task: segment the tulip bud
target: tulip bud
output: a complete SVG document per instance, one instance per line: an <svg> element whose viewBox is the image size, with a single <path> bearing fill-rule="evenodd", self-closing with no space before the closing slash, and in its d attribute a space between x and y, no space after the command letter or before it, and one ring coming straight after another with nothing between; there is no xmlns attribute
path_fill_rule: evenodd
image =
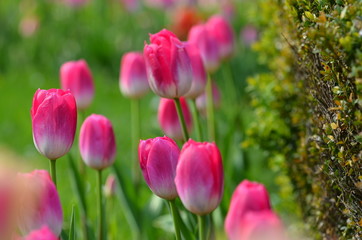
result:
<svg viewBox="0 0 362 240"><path fill-rule="evenodd" d="M191 86L192 76L192 69L189 57L186 50L185 44L180 41L176 36L176 35L169 31L164 29L158 33L151 35L150 40L151 44L145 44L144 51L144 56L145 58L149 84L153 92L161 97L168 98L177 98L186 94L189 90Z"/></svg>
<svg viewBox="0 0 362 240"><path fill-rule="evenodd" d="M218 44L216 40L208 28L205 24L199 24L192 27L188 35L188 42L195 44L199 49L203 63L205 67L208 72L212 72L214 71L219 67L220 63L220 58L219 53Z"/></svg>
<svg viewBox="0 0 362 240"><path fill-rule="evenodd" d="M184 206L191 212L198 215L204 215L213 211L219 204L223 195L224 183L222 160L220 152L215 143L202 142L196 142L190 139L183 147L180 154L178 166L177 164L175 183L177 191Z"/></svg>
<svg viewBox="0 0 362 240"><path fill-rule="evenodd" d="M232 28L229 22L226 20L220 15L215 15L210 18L207 23L207 27L209 28L210 33L216 40L218 47L219 51L219 55L221 59L229 58L233 53L234 49L234 33Z"/></svg>
<svg viewBox="0 0 362 240"><path fill-rule="evenodd" d="M35 146L39 152L50 160L54 160L66 154L70 149L73 143L76 129L77 117L77 112L76 103L74 98L70 91L65 91L58 89L42 90L38 89L34 96L31 110L33 137Z"/></svg>
<svg viewBox="0 0 362 240"><path fill-rule="evenodd" d="M60 200L55 186L50 177L49 173L44 170L36 170L30 173L20 173L18 174L21 186L22 186L19 201L19 227L23 234L27 234L32 231L40 228L45 225L58 237L61 233L63 221L63 215Z"/></svg>
<svg viewBox="0 0 362 240"><path fill-rule="evenodd" d="M85 60L81 60L77 61L70 61L65 63L61 66L60 73L61 86L64 91L69 89L74 96L75 97L78 109L84 110L90 105L93 99L94 95L94 85L92 75L90 70Z"/></svg>
<svg viewBox="0 0 362 240"><path fill-rule="evenodd" d="M145 140L141 140L139 146L139 150L138 150L140 166L144 177L147 184L154 194L162 198L169 200L175 199L177 195L176 187L174 181L177 163L179 158L179 154L180 150L176 144L171 138L165 137L156 137L156 138Z"/></svg>
<svg viewBox="0 0 362 240"><path fill-rule="evenodd" d="M198 109L201 114L206 115L207 109L207 100L206 91L204 91L203 94L198 97L197 96L196 103L197 109ZM212 85L213 101L213 107L216 109L220 107L221 98L219 89L215 82L216 81L212 81Z"/></svg>
<svg viewBox="0 0 362 240"><path fill-rule="evenodd" d="M179 119L174 100L165 98L161 98L158 110L158 121L164 133L168 136L176 140L183 140L183 134L181 125ZM186 101L184 98L180 98L181 107L185 120L188 131L189 133L192 128L192 119L191 114Z"/></svg>
<svg viewBox="0 0 362 240"><path fill-rule="evenodd" d="M120 89L125 96L133 98L137 98L141 97L146 94L149 90L149 85L148 83L146 70L145 61L142 54L137 52L131 52L124 55L121 62L121 72L119 81L120 85Z"/></svg>
<svg viewBox="0 0 362 240"><path fill-rule="evenodd" d="M55 236L53 232L45 225L43 227L37 230L32 231L29 235L22 239L25 240L58 240L57 236Z"/></svg>
<svg viewBox="0 0 362 240"><path fill-rule="evenodd" d="M266 210L271 210L268 193L264 185L255 182L251 182L247 180L243 180L239 185L234 192L231 201L230 206L225 222L225 229L229 236L234 236L236 231L240 228L240 224L242 221L246 213L250 212L254 212Z"/></svg>
<svg viewBox="0 0 362 240"><path fill-rule="evenodd" d="M101 115L93 114L91 116L87 117L81 127L79 139L79 147L82 158L85 163L90 167L99 170L103 169L113 164L115 159L116 151L116 146L114 133L112 125L110 121L105 117Z"/></svg>
<svg viewBox="0 0 362 240"><path fill-rule="evenodd" d="M106 183L103 190L104 190L104 193L106 197L111 197L115 195L116 189L116 179L114 175L109 175L106 181Z"/></svg>
<svg viewBox="0 0 362 240"><path fill-rule="evenodd" d="M199 50L195 44L190 43L186 43L186 49L191 61L193 77L192 82L191 88L190 89L185 96L186 98L190 98L194 99L201 95L205 90L206 83L207 81L207 77L206 73L201 57Z"/></svg>
<svg viewBox="0 0 362 240"><path fill-rule="evenodd" d="M255 212L250 212L246 213L242 220L237 227L232 234L228 234L228 239L231 240L266 240L264 239L273 240L285 240L284 232L282 224L278 216L270 210L265 210L261 211Z"/></svg>

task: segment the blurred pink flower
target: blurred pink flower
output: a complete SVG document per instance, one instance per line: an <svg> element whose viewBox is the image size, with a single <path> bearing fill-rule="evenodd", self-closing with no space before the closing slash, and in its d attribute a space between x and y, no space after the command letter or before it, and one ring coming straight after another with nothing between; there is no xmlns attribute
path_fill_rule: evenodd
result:
<svg viewBox="0 0 362 240"><path fill-rule="evenodd" d="M111 197L115 195L116 191L116 183L117 185L116 179L114 175L109 175L107 179L103 189L104 191L105 196L107 197Z"/></svg>
<svg viewBox="0 0 362 240"><path fill-rule="evenodd" d="M18 211L18 222L20 230L23 234L27 234L32 231L36 230L45 225L57 236L59 236L61 232L63 223L63 213L58 193L54 184L48 172L44 170L35 170L30 173L19 173L18 175L21 186Z"/></svg>
<svg viewBox="0 0 362 240"><path fill-rule="evenodd" d="M128 12L134 12L138 10L140 8L140 4L139 0L120 0L121 2L121 3Z"/></svg>
<svg viewBox="0 0 362 240"><path fill-rule="evenodd" d="M43 227L37 230L35 230L29 233L29 235L28 235L21 240L58 240L57 236L45 225Z"/></svg>
<svg viewBox="0 0 362 240"><path fill-rule="evenodd" d="M248 46L252 45L252 44L258 40L258 32L256 28L254 26L250 25L247 25L241 30L240 35L241 39L244 44Z"/></svg>
<svg viewBox="0 0 362 240"><path fill-rule="evenodd" d="M88 0L61 0L63 3L69 6L74 7L79 7L84 5L88 3L90 1Z"/></svg>
<svg viewBox="0 0 362 240"><path fill-rule="evenodd" d="M19 25L19 30L22 36L23 35L25 37L29 37L35 34L39 27L39 21L38 17L34 16L27 16L29 17L24 17L21 21Z"/></svg>

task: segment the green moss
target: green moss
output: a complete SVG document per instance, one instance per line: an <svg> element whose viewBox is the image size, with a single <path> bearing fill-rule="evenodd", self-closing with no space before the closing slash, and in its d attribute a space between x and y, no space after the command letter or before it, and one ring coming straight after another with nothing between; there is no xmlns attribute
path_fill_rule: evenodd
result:
<svg viewBox="0 0 362 240"><path fill-rule="evenodd" d="M362 103L361 99L362 79L362 1L292 0L267 0L259 4L263 12L260 23L264 30L261 40L253 47L261 54L261 61L268 64L271 72L250 79L248 88L251 95L257 121L250 126L245 146L256 144L268 152L270 160L281 174L278 182L282 184L282 196L286 195L284 190L293 186L293 193L302 210L304 218L310 228L315 230L315 238L337 238L346 239L357 238L361 235L362 213L362 170L361 155L362 124L361 113ZM290 182L285 181L285 175L289 177Z"/></svg>

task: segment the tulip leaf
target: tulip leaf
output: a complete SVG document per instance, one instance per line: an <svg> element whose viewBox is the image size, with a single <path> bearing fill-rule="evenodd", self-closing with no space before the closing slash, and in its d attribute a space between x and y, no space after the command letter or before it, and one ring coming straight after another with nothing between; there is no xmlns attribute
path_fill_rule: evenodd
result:
<svg viewBox="0 0 362 240"><path fill-rule="evenodd" d="M117 183L117 188L116 193L118 197L125 216L131 228L134 235L134 239L139 239L140 237L141 229L140 231L139 221L137 221L136 212L136 210L125 191L125 187L122 178L120 171L116 165L117 164L113 164L112 168L116 178L118 185Z"/></svg>
<svg viewBox="0 0 362 240"><path fill-rule="evenodd" d="M69 234L69 238L67 239L71 240L75 240L76 238L75 223L75 213L74 208L75 208L73 204L72 209L70 223Z"/></svg>

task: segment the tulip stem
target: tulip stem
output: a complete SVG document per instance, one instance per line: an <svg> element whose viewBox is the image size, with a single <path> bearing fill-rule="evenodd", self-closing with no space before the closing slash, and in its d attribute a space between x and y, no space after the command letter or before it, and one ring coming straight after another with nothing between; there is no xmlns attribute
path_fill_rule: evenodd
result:
<svg viewBox="0 0 362 240"><path fill-rule="evenodd" d="M213 96L212 85L212 81L209 73L208 76L206 88L206 97L207 117L208 135L209 141L215 141L215 128L214 109Z"/></svg>
<svg viewBox="0 0 362 240"><path fill-rule="evenodd" d="M140 172L139 163L137 157L137 153L138 143L140 139L140 127L139 106L139 99L131 99L131 123L132 151L133 165L132 163L133 169L132 167L133 173L133 180L137 191L140 181Z"/></svg>
<svg viewBox="0 0 362 240"><path fill-rule="evenodd" d="M105 224L103 203L102 180L102 170L98 170L98 179L97 177L98 183L98 205L99 203L98 213L99 223L98 221L99 227L98 239L100 240L103 240L104 238L104 228Z"/></svg>
<svg viewBox="0 0 362 240"><path fill-rule="evenodd" d="M52 160L48 160L50 161L50 170L52 179L55 186L56 188L57 186L56 171L56 159Z"/></svg>
<svg viewBox="0 0 362 240"><path fill-rule="evenodd" d="M196 99L192 99L191 102L193 118L194 123L196 130L197 137L197 141L202 141L203 139L202 131L201 128L201 124L199 116L199 112L196 105Z"/></svg>
<svg viewBox="0 0 362 240"><path fill-rule="evenodd" d="M187 142L189 138L189 137L186 125L185 119L183 114L181 105L180 100L179 98L174 98L175 106L176 104L176 109L178 114L179 120L181 124L184 138L184 141Z"/></svg>
<svg viewBox="0 0 362 240"><path fill-rule="evenodd" d="M176 240L181 240L181 238L179 224L177 213L177 209L175 204L175 200L171 200L167 201L169 202L171 214L173 218L174 226L175 230Z"/></svg>
<svg viewBox="0 0 362 240"><path fill-rule="evenodd" d="M206 234L205 227L206 227L205 220L205 216L199 216L198 214L198 218L199 234L199 240L204 240L208 239L206 238Z"/></svg>

